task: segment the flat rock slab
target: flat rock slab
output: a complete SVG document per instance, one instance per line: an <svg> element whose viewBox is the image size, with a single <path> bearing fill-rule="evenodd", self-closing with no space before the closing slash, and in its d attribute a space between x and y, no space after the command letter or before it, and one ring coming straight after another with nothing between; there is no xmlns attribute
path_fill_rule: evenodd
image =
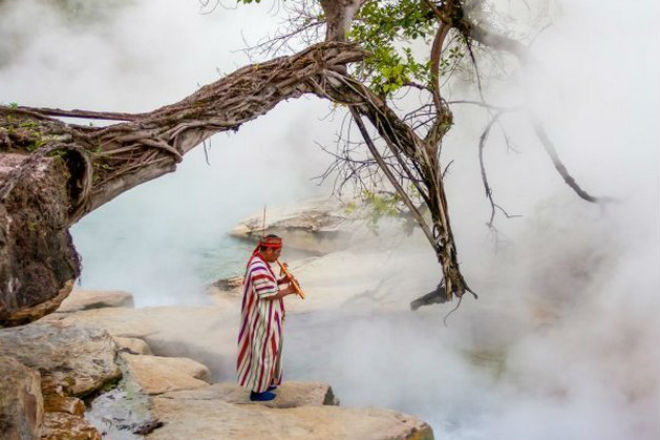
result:
<svg viewBox="0 0 660 440"><path fill-rule="evenodd" d="M191 359L185 358L175 358L145 355L134 355L127 353L121 353L121 357L126 361L128 372L147 395L156 395L171 391L194 389L209 386L210 373L207 367Z"/></svg>
<svg viewBox="0 0 660 440"><path fill-rule="evenodd" d="M131 308L134 306L133 295L127 292L121 291L105 291L83 290L74 290L69 295L61 304L57 311L61 313L68 313L83 310L114 307L127 307Z"/></svg>
<svg viewBox="0 0 660 440"><path fill-rule="evenodd" d="M86 310L67 314L56 313L42 318L39 322L59 322L69 324L77 324L92 327L102 328L115 337L139 338L148 341L148 337L157 333L180 333L185 329L205 331L211 323L215 324L226 315L223 310L217 307L202 306L198 307L165 306L161 307L149 307L136 309L123 307L118 307ZM232 320L237 314L239 310L230 315ZM231 321L231 325L236 325L235 321Z"/></svg>
<svg viewBox="0 0 660 440"><path fill-rule="evenodd" d="M53 322L55 323L33 323L28 325L0 330L0 355L12 356L28 367L36 369L41 373L43 389L58 389L66 395L82 396L98 389L108 382L118 379L122 374L115 361L116 346L110 335L105 330Z"/></svg>
<svg viewBox="0 0 660 440"><path fill-rule="evenodd" d="M288 381L276 389L277 399L259 404L275 408L287 408L307 406L339 405L331 388L328 384L320 383L295 382ZM249 391L234 383L222 382L197 390L172 392L164 394L164 398L187 400L216 400L236 404L255 404L249 400Z"/></svg>
<svg viewBox="0 0 660 440"><path fill-rule="evenodd" d="M432 429L424 422L414 417L393 411L381 409L352 409L333 406L307 406L291 408L271 408L261 404L235 404L217 400L201 400L173 399L165 397L155 397L153 401L153 412L166 424L146 437L151 440L178 440L186 438L201 440L221 439L225 440L240 439L305 440L337 439L356 440L433 440Z"/></svg>
<svg viewBox="0 0 660 440"><path fill-rule="evenodd" d="M40 376L38 372L27 367L12 357L0 356L0 439L39 439L43 416L43 405Z"/></svg>

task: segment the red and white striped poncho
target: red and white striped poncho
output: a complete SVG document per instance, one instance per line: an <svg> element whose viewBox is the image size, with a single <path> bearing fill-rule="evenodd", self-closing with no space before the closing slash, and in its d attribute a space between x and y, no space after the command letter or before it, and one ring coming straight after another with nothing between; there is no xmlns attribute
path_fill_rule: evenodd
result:
<svg viewBox="0 0 660 440"><path fill-rule="evenodd" d="M282 299L275 300L267 298L277 295L278 287L276 278L270 266L259 254L255 253L248 263L244 280L244 287L241 314L241 323L238 341L238 352L237 367L238 381L240 385L258 393L266 391L270 385L280 385L282 378L281 350L282 346L282 321L285 313Z"/></svg>

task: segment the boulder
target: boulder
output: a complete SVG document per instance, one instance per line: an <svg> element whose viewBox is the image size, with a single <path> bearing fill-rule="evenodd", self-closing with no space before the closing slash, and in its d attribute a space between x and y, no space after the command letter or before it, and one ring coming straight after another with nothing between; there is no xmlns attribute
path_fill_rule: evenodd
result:
<svg viewBox="0 0 660 440"><path fill-rule="evenodd" d="M108 382L118 379L121 373L115 361L116 347L110 335L104 330L54 322L52 323L34 323L24 326L0 330L0 355L10 355L28 367L36 369L41 373L43 390L56 390L67 396L83 396L98 389Z"/></svg>
<svg viewBox="0 0 660 440"><path fill-rule="evenodd" d="M160 394L170 391L207 387L210 376L210 372L207 367L191 359L141 355L134 355L126 353L121 353L121 357L126 361L128 372L146 394L153 395Z"/></svg>
<svg viewBox="0 0 660 440"><path fill-rule="evenodd" d="M10 440L39 439L43 417L43 403L41 391L40 376L38 372L24 365L12 357L0 356L0 406L0 439Z"/></svg>
<svg viewBox="0 0 660 440"><path fill-rule="evenodd" d="M147 355L151 355L153 354L150 347L144 340L137 338L118 337L114 337L115 342L117 345L120 351L125 351L131 354Z"/></svg>
<svg viewBox="0 0 660 440"><path fill-rule="evenodd" d="M83 310L111 307L134 307L133 295L127 292L119 291L105 291L83 290L73 290L65 300L61 304L57 311L61 313L66 313Z"/></svg>
<svg viewBox="0 0 660 440"><path fill-rule="evenodd" d="M61 412L51 412L45 414L44 419L43 433L41 439L44 440L102 440L101 435L96 428L89 424L84 418Z"/></svg>
<svg viewBox="0 0 660 440"><path fill-rule="evenodd" d="M433 440L433 434L429 425L414 417L394 411L381 409L353 409L321 404L327 396L323 396L323 390L330 390L326 385L300 384L284 384L278 391L278 396L273 402L263 403L248 402L246 390L239 389L234 385L219 384L200 390L167 394L153 398L153 413L166 424L146 437L151 440L171 440L185 438L200 440L221 438L226 440L267 438L277 440L353 439L358 440L402 440Z"/></svg>
<svg viewBox="0 0 660 440"><path fill-rule="evenodd" d="M324 254L345 248L355 236L357 216L349 214L340 201L334 199L310 200L288 207L269 208L266 213L266 232L286 237L285 246L318 255ZM255 241L264 233L263 222L263 211L240 222L229 234L235 237Z"/></svg>

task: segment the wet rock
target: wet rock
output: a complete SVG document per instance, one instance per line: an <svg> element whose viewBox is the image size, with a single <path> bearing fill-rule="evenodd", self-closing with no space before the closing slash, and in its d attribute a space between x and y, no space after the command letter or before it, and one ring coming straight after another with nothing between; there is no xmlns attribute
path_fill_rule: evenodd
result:
<svg viewBox="0 0 660 440"><path fill-rule="evenodd" d="M142 435L158 426L160 422L154 417L151 411L151 403L149 397L131 375L124 360L119 356L119 364L123 374L116 387L95 397L89 404L85 417L89 422L100 430L104 438L115 440L134 440L143 439Z"/></svg>
<svg viewBox="0 0 660 440"><path fill-rule="evenodd" d="M73 290L65 300L61 304L57 311L61 313L66 313L83 310L111 307L134 307L133 295L127 292L119 291L104 291L82 290Z"/></svg>
<svg viewBox="0 0 660 440"><path fill-rule="evenodd" d="M122 375L115 361L116 346L109 334L103 330L59 323L33 323L25 326L0 330L0 355L11 355L28 367L36 369L41 373L43 390L59 390L63 396L83 396L98 389L108 382L118 379Z"/></svg>
<svg viewBox="0 0 660 440"><path fill-rule="evenodd" d="M45 413L43 431L41 439L44 440L102 440L101 435L97 429L84 419L67 413L59 412Z"/></svg>
<svg viewBox="0 0 660 440"><path fill-rule="evenodd" d="M133 355L126 353L121 353L121 357L126 361L128 373L140 386L145 393L151 395L161 394L170 391L207 387L210 377L210 373L207 367L191 359L141 355Z"/></svg>
<svg viewBox="0 0 660 440"><path fill-rule="evenodd" d="M0 438L10 440L39 439L43 417L43 403L41 391L40 376L38 372L25 366L15 359L7 356L0 356L0 405Z"/></svg>

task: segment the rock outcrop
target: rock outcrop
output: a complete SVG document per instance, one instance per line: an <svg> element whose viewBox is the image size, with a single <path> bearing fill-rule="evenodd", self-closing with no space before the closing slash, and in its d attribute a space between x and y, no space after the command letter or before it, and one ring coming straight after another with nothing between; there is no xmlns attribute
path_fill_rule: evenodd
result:
<svg viewBox="0 0 660 440"><path fill-rule="evenodd" d="M39 439L43 418L43 403L41 391L41 382L39 373L35 370L27 367L11 357L0 356L0 406L0 438L8 440Z"/></svg>
<svg viewBox="0 0 660 440"><path fill-rule="evenodd" d="M358 217L348 213L344 206L336 199L325 199L308 201L289 208L283 207L267 210L266 217L266 232L286 237L285 246L307 252L317 256L345 248L348 243L355 235L355 227ZM255 241L264 233L263 212L242 221L229 233L235 237Z"/></svg>
<svg viewBox="0 0 660 440"><path fill-rule="evenodd" d="M334 406L335 399L329 386L323 384L287 382L277 389L278 396L273 402L255 403L249 401L248 392L234 384L217 384L198 390L163 394L153 399L153 412L166 423L147 437L151 440L172 440L184 438L193 438L201 440L222 438L227 440L268 438L286 440L354 439L359 440L371 439L376 440L433 440L432 428L417 418L394 411L370 408L357 409Z"/></svg>
<svg viewBox="0 0 660 440"><path fill-rule="evenodd" d="M33 321L55 310L71 291L74 281L80 274L81 264L68 229L72 199L69 189L80 188L72 175L73 164L64 158L74 156L39 154L31 155L11 153L4 148L0 155L0 183L2 190L0 207L0 326L17 326ZM0 119L5 123L10 117L0 109Z"/></svg>
<svg viewBox="0 0 660 440"><path fill-rule="evenodd" d="M321 383L286 382L277 389L278 398L270 402L256 403L249 400L249 392L233 383L210 383L213 375L230 376L235 358L235 326L238 316L240 298L233 294L222 307L164 307L137 309L122 307L108 307L56 313L24 327L0 330L0 356L9 354L12 371L33 368L32 375L10 373L38 380L42 376L41 387L32 383L36 401L33 430L41 428L41 440L98 440L108 438L125 440L194 438L199 440L259 438L292 439L433 439L432 430L426 423L412 416L389 410L370 408L340 408L331 388ZM0 429L28 429L18 415L0 406ZM335 298L326 307L338 307L346 298ZM22 407L17 403L7 403L0 397L0 402L11 408ZM80 396L93 395L86 408ZM212 373L200 360L207 362L216 369ZM38 433L26 438L39 438Z"/></svg>
<svg viewBox="0 0 660 440"><path fill-rule="evenodd" d="M35 389L38 399L39 412L44 410L43 421L39 415L37 423L41 430L41 439L46 440L101 440L100 432L83 418L85 404L78 398L97 391L105 385L115 381L122 375L115 360L116 354L116 346L110 335L105 330L53 322L51 323L33 323L25 326L0 330L0 356L10 357L39 372L41 377L40 388ZM6 417L15 424L22 419L5 411L0 409L0 418ZM3 380L11 382L12 378L21 376L3 375ZM16 437L16 439L40 438L37 436ZM35 411L26 410L27 415Z"/></svg>
<svg viewBox="0 0 660 440"><path fill-rule="evenodd" d="M60 390L67 396L83 396L98 389L108 382L118 379L121 373L115 361L116 347L111 337L105 330L52 322L54 323L35 323L20 327L0 330L0 355L12 356L25 365L40 371L42 378L42 388Z"/></svg>

